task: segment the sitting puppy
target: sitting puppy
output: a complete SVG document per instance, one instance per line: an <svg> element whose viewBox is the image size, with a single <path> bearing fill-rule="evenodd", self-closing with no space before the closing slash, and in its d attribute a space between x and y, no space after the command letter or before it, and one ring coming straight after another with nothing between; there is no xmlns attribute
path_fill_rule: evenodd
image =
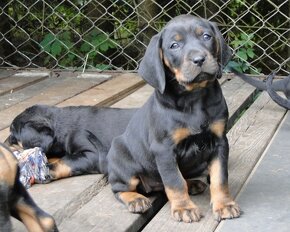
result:
<svg viewBox="0 0 290 232"><path fill-rule="evenodd" d="M11 215L20 220L25 224L26 228L30 231L44 231L49 232L58 231L54 220L51 216L46 213L36 205L19 180L19 170L16 159L8 148L4 145L0 143L0 231L8 232L12 230L11 228L10 215Z"/></svg>
<svg viewBox="0 0 290 232"><path fill-rule="evenodd" d="M111 144L113 138L123 133L130 119L136 110L134 109L122 109L104 108L85 106L73 106L60 108L52 106L42 105L35 105L27 109L16 117L13 121L10 127L10 134L5 143L11 146L16 145L20 145L25 149L37 147L41 147L49 160L49 164L50 174L47 178L47 182L58 179L88 173L102 173L107 174L107 165L106 156Z"/></svg>
<svg viewBox="0 0 290 232"><path fill-rule="evenodd" d="M186 179L198 176L207 168L209 173L211 201L214 214L218 220L222 219L239 217L240 213L239 206L235 203L230 195L228 185L228 158L229 148L226 133L228 114L228 109L217 78L221 77L223 68L231 57L231 52L216 25L206 20L188 15L181 15L171 20L160 33L152 37L139 68L139 73L148 83L154 87L155 91L148 101L132 117L124 133L114 139L108 154L108 166L109 180L116 197L128 207L129 211L136 213L144 213L151 205L150 200L140 193L140 189L144 188L149 191L153 190L157 183L162 185L171 204L171 212L174 219L178 221L191 222L200 220L201 214L198 208L191 200L188 193L189 190Z"/></svg>

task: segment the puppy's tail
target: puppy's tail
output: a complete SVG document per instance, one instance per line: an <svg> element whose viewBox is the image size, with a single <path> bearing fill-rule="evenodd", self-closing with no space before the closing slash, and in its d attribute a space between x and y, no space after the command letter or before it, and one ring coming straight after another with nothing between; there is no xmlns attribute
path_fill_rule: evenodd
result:
<svg viewBox="0 0 290 232"><path fill-rule="evenodd" d="M264 81L261 81L257 79L253 78L250 77L244 74L239 72L233 68L231 67L228 69L237 76L239 77L244 81L260 90L265 90L267 89L266 84Z"/></svg>
<svg viewBox="0 0 290 232"><path fill-rule="evenodd" d="M272 82L274 78L275 74L276 73L273 73L267 77L266 86L267 87L267 91L269 95L272 99L275 102L279 105L283 107L288 110L290 109L290 101L281 97L281 96L277 94L277 92L273 89Z"/></svg>

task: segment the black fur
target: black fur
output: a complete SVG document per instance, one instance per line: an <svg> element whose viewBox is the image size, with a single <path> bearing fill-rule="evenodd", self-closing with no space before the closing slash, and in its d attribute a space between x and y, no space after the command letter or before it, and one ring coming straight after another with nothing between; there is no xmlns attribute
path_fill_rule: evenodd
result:
<svg viewBox="0 0 290 232"><path fill-rule="evenodd" d="M56 175L59 163L66 164L71 170L69 176L79 175L86 173L103 173L107 174L107 163L106 156L111 144L113 138L123 133L130 119L134 113L136 109L124 109L104 108L85 106L72 106L60 108L52 106L42 105L35 105L27 109L16 117L13 121L10 127L10 135L6 141L9 145L18 144L22 144L24 149L36 147L41 147L48 158L59 158L59 160L50 164L50 180L62 178L68 176L60 176Z"/></svg>
<svg viewBox="0 0 290 232"><path fill-rule="evenodd" d="M162 184L170 201L172 200L172 194L180 194L187 199L187 195L184 178L191 178L199 175L214 161L220 163L220 169L218 173L212 169L213 177L218 176L221 185L227 188L228 178L227 162L228 158L228 143L225 130L220 133L215 133L214 126L216 122L223 122L225 129L228 117L227 106L217 79L221 76L222 69L231 57L230 49L225 43L217 27L209 21L188 15L182 15L171 20L162 31L153 37L150 42L139 68L139 73L148 83L154 87L155 91L145 105L134 114L123 134L114 139L108 155L109 173L109 181L117 198L127 205L130 211L137 213L146 211L150 206L148 199L141 195L132 194L138 189L134 185L137 181L139 186L148 186L158 183ZM172 214L175 219L189 222L199 220L200 216L197 209L192 206L192 201L181 199L180 209L176 209L175 202L172 202ZM235 213L230 213L231 217L237 217L240 213L234 202ZM214 212L218 214L216 208L217 202L213 201ZM223 218L222 212L219 217ZM135 199L129 198L133 195Z"/></svg>

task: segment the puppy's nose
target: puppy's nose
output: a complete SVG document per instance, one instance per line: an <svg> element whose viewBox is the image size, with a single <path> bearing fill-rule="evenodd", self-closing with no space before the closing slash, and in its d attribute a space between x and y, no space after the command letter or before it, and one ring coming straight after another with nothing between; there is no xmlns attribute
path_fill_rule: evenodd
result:
<svg viewBox="0 0 290 232"><path fill-rule="evenodd" d="M206 58L204 57L206 56L200 55L193 57L193 63L197 65L198 66L202 66Z"/></svg>

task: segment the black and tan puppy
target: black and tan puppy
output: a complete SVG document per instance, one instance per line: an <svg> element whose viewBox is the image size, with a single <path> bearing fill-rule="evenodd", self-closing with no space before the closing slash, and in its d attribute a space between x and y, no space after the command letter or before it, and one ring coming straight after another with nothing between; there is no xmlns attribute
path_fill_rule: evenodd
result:
<svg viewBox="0 0 290 232"><path fill-rule="evenodd" d="M10 127L10 136L6 139L6 143L11 146L19 144L25 149L37 147L41 147L49 160L50 175L47 177L47 181L88 173L102 173L107 174L107 163L106 156L110 147L113 138L123 133L130 119L136 110L134 109L125 109L103 108L87 106L82 106L58 107L43 105L35 105L25 110L14 119Z"/></svg>
<svg viewBox="0 0 290 232"><path fill-rule="evenodd" d="M154 87L155 91L145 105L134 114L125 131L122 135L114 139L108 155L109 180L116 197L128 207L129 211L136 213L145 212L151 205L150 200L137 191L144 186L147 191L154 190L155 183L161 183L171 204L171 210L173 218L178 221L191 222L200 220L201 214L195 203L190 199L186 179L200 175L203 170L208 169L210 177L210 192L213 211L217 219L234 218L240 216L240 209L230 195L228 185L228 157L229 149L226 134L228 115L227 106L217 79L221 77L223 67L230 59L231 53L216 25L206 20L188 15L182 15L171 20L162 31L153 37L150 42L139 68L139 73L148 83Z"/></svg>
<svg viewBox="0 0 290 232"><path fill-rule="evenodd" d="M9 149L4 145L0 143L0 231L8 232L12 230L11 228L10 215L18 219L24 223L28 231L35 232L49 232L58 231L54 219L50 215L45 212L36 205L19 180L19 169L17 163L17 161Z"/></svg>

